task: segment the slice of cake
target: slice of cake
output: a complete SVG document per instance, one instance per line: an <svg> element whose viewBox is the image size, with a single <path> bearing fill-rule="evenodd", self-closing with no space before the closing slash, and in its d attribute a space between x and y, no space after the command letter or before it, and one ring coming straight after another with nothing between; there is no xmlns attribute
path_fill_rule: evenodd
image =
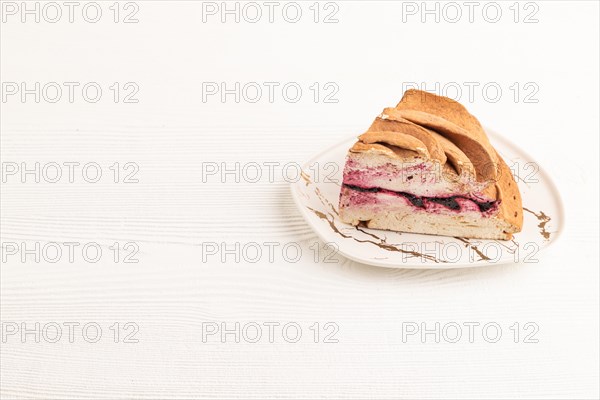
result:
<svg viewBox="0 0 600 400"><path fill-rule="evenodd" d="M367 228L482 239L511 239L513 233L521 231L523 215L521 197L516 183L507 165L491 145L478 120L456 101L418 90L408 90L396 108L385 109L349 151L344 169L339 208L340 217L344 222L354 225L364 224Z"/></svg>

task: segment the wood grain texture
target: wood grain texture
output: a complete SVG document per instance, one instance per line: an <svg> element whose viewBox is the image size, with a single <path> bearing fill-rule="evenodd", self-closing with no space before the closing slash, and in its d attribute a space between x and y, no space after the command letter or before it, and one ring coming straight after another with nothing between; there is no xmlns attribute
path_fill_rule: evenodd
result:
<svg viewBox="0 0 600 400"><path fill-rule="evenodd" d="M186 138L170 141L173 147L190 154L179 154L167 169L154 153L124 155L140 164L139 184L7 184L2 187L2 241L32 244L36 241L97 241L107 255L94 265L85 261L50 263L20 262L13 257L1 267L2 322L36 323L95 322L103 328L103 340L89 344L78 335L75 342L46 343L12 336L2 346L2 396L8 398L359 398L444 398L451 395L476 399L484 393L496 398L517 397L527 393L543 397L586 397L591 386L567 387L566 382L592 382L594 362L571 349L578 343L587 343L586 351L593 352L595 283L587 278L595 273L585 267L585 257L593 257L593 237L579 238L578 243L589 246L576 255L551 248L539 264L497 266L475 270L447 271L389 270L361 265L336 255L334 263L315 262L312 247L320 243L293 205L288 182L241 183L201 182L201 160L219 160L220 150L202 147L202 131L193 129ZM402 341L403 322L462 323L470 321L499 323L503 330L503 339L494 345L477 336L473 344L465 340L457 343ZM302 341L292 344L279 335L273 343L213 339L206 343L202 341L203 322L226 323L231 330L235 323L298 323L303 329ZM218 254L203 262L202 243L262 243L268 241L298 243L303 252L301 261L290 263L278 251L272 263L265 257L256 263L228 258L224 264ZM109 247L115 241L139 244L138 264L114 263ZM41 140L39 145L20 152L9 144L1 150L13 159L58 159ZM514 343L510 327L516 322L538 324L540 343ZM114 343L110 327L116 322L137 324L139 343ZM338 343L313 343L313 323L336 323ZM329 144L314 132L295 144L303 155ZM89 139L78 143L66 138L80 155L100 137L85 131ZM160 148L163 134L144 136L147 148ZM293 157L287 145L270 152L281 160ZM582 274L566 274L561 266L568 263L583 268ZM577 291L556 292L557 280ZM3 132L4 143L11 143L17 132ZM581 228L592 232L592 221L578 220ZM543 365L562 365L570 368L539 368ZM487 391L494 381L498 384L494 394ZM247 160L270 160L269 154ZM578 310L578 320L572 319L572 310Z"/></svg>
<svg viewBox="0 0 600 400"><path fill-rule="evenodd" d="M0 399L269 399L598 398L598 210L583 203L598 204L598 95L598 3L582 2L567 8L556 2L541 2L540 24L513 24L507 2L502 23L421 24L418 16L410 23L401 23L401 2L340 3L340 24L236 24L201 24L201 2L142 2L139 24L1 24L1 81L59 81L138 82L139 104L1 102L0 160L4 163L97 162L106 178L96 183L22 183L13 176L1 184L0 233L3 259L0 271L0 317L4 336L0 344ZM295 207L281 167L287 163L300 164L331 145L364 131L376 113L398 102L405 82L471 82L499 82L505 93L498 103L485 102L480 93L466 105L475 116L529 152L554 177L566 205L567 228L556 245L539 255L539 262L456 270L411 270L374 268L328 253ZM203 81L299 81L307 94L299 103L202 102L200 90ZM203 166L276 162L275 179L255 182L203 175ZM57 263L10 254L16 245L27 247L79 242L73 263L64 255ZM431 329L436 323L462 325L462 337L455 343L434 335L403 337L408 322ZM261 325L262 337L255 343L243 336L204 335L208 325L228 328ZM338 103L314 103L308 86L333 81L339 85ZM63 325L62 338L54 344L45 336L10 334L9 329L25 327ZM139 183L113 183L109 165L135 162ZM515 102L510 85L533 81L539 86L538 103ZM221 252L211 255L212 245L241 247L256 243L263 255L257 260ZM87 323L99 324L103 334L95 344L85 340L80 329ZM80 252L82 244L97 243L103 254L97 262L87 261ZM496 344L485 339L479 328L493 321L503 330ZM573 67L557 63L556 49L579 70L566 85L556 81ZM566 132L584 145L576 152L566 152L560 139ZM294 344L280 330L288 323L298 324L302 334ZM137 325L136 343L125 343L127 322ZM302 253L293 263L281 249L288 244ZM128 243L136 244L135 263L124 263ZM527 343L527 323L536 324L535 342ZM464 323L480 323L471 342ZM71 343L64 323L79 323ZM402 51L389 50L389 37L402 44ZM278 323L272 343L265 326ZM550 118L559 110L578 119ZM119 338L115 344L113 325L119 322ZM275 246L272 260L266 242ZM313 15L303 2L306 17ZM519 323L516 343L513 328ZM565 105L565 97L578 99Z"/></svg>

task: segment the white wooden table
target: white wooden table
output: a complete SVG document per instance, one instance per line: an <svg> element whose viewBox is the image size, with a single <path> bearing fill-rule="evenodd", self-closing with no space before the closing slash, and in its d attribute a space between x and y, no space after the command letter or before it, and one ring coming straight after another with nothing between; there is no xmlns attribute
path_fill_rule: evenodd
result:
<svg viewBox="0 0 600 400"><path fill-rule="evenodd" d="M20 2L2 1L1 50L2 259L0 292L2 329L0 397L16 398L598 398L598 131L598 2L478 3L471 17L465 3L426 3L438 14L427 14L421 2L281 2L273 5L272 24L268 19L269 5L238 3L239 23L216 2L156 1L79 3L69 23L68 5L38 3L39 22L35 22L35 2L26 2L33 14L24 13ZM328 254L294 206L289 189L295 167L328 146L363 131L382 108L394 105L413 83L459 99L485 124L517 143L551 173L564 199L567 224L560 240L533 263L438 271L375 268ZM494 24L496 6L503 12Z"/></svg>

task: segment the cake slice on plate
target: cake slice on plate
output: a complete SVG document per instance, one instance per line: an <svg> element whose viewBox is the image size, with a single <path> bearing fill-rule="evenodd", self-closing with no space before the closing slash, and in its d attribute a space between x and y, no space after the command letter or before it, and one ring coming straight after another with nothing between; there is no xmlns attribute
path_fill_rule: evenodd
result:
<svg viewBox="0 0 600 400"><path fill-rule="evenodd" d="M344 222L354 225L362 224L369 228L418 233L484 239L511 239L512 234L521 230L523 215L520 192L509 168L492 146L480 123L459 102L423 91L408 90L395 108L386 108L349 151L344 169L338 214Z"/></svg>

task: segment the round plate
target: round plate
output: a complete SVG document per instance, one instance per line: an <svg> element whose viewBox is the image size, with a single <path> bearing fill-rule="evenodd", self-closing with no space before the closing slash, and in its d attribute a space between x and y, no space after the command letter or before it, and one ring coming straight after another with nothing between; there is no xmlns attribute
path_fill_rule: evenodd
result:
<svg viewBox="0 0 600 400"><path fill-rule="evenodd" d="M558 238L563 224L563 209L559 194L547 173L529 156L515 145L488 130L487 132L491 142L510 167L521 192L524 209L524 220L522 232L515 234L511 241L473 239L384 231L352 226L344 223L340 220L337 212L340 188L347 151L356 140L355 136L346 140L316 156L303 166L302 179L292 184L292 192L295 202L305 219L321 239L343 256L361 263L390 268L442 269L524 262L539 262L540 253Z"/></svg>

